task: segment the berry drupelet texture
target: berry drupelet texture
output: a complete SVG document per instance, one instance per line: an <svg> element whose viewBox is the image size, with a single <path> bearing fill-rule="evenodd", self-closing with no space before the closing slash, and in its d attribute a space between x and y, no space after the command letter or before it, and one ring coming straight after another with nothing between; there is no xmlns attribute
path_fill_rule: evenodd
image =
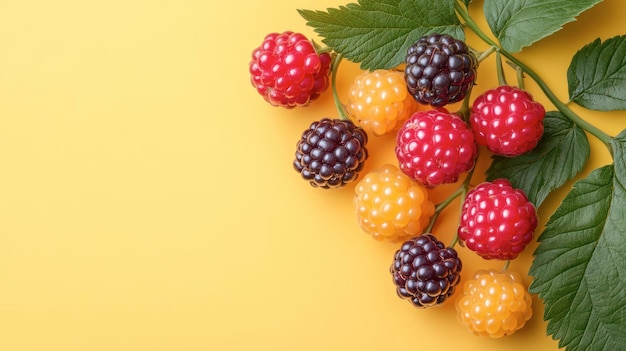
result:
<svg viewBox="0 0 626 351"><path fill-rule="evenodd" d="M422 308L430 307L442 304L453 294L460 281L460 274L462 267L462 262L453 248L448 248L432 234L426 233L403 243L400 249L396 251L393 262L390 269L398 296L411 302L415 307Z"/></svg>
<svg viewBox="0 0 626 351"><path fill-rule="evenodd" d="M472 108L470 118L470 125L475 134L477 143L486 147L492 152L497 155L509 157L514 157L528 152L535 148L543 135L544 129L543 121L546 112L543 106L538 102L534 101L529 93L517 87L505 85L486 91L475 99Z"/></svg>
<svg viewBox="0 0 626 351"><path fill-rule="evenodd" d="M304 131L296 146L295 158L293 165L296 171L313 186L327 189L341 187L357 179L364 166L368 153L366 146L368 139L367 135L363 129L354 125L352 121L337 119L324 118L312 123L308 129Z"/></svg>
<svg viewBox="0 0 626 351"><path fill-rule="evenodd" d="M311 41L301 33L287 31L282 33L271 33L266 36L260 46L253 50L249 68L252 84L263 98L272 105L291 109L298 106L305 106L319 97L330 85L331 56L327 53L318 54Z"/></svg>
<svg viewBox="0 0 626 351"><path fill-rule="evenodd" d="M489 182L484 182L469 191L463 203L460 223L458 230L459 239L471 250L486 259L512 260L518 256L532 239L538 222L535 206L529 201L526 195L522 190L513 188L508 180L502 178Z"/></svg>
<svg viewBox="0 0 626 351"><path fill-rule="evenodd" d="M476 335L485 337L498 338L512 334L523 327L532 316L532 300L530 294L522 282L521 276L517 272L506 271L500 272L492 270L482 270L475 273L474 277L464 283L462 293L455 306L459 320L470 331Z"/></svg>
<svg viewBox="0 0 626 351"><path fill-rule="evenodd" d="M375 240L394 241L401 241L420 234L426 226L436 210L434 204L429 198L427 188L413 181L394 165L386 164L377 170L369 173L358 182L355 189L354 205L358 222L363 231L371 235Z"/></svg>
<svg viewBox="0 0 626 351"><path fill-rule="evenodd" d="M470 128L459 116L439 110L417 111L405 122L398 132L397 137L395 151L401 169L411 178L429 187L434 187L441 184L456 182L461 174L472 169L478 154L478 147L475 141L474 136Z"/></svg>
<svg viewBox="0 0 626 351"><path fill-rule="evenodd" d="M368 133L378 136L397 130L406 119L419 108L419 105L407 90L402 71L378 69L380 70L362 72L356 77L349 89L346 110L350 117L354 121Z"/></svg>
<svg viewBox="0 0 626 351"><path fill-rule="evenodd" d="M405 64L405 78L408 90L418 102L436 107L440 107L463 100L475 82L477 73L478 62L475 56L464 42L446 34L432 34L421 38L408 49Z"/></svg>

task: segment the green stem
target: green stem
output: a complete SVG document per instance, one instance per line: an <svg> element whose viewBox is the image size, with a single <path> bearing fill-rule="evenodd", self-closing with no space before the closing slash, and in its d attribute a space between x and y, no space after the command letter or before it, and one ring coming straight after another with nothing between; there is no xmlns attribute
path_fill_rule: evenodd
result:
<svg viewBox="0 0 626 351"><path fill-rule="evenodd" d="M505 77L504 70L502 62L501 55L500 51L496 51L496 67L498 80L498 84L501 86L508 85L508 84Z"/></svg>
<svg viewBox="0 0 626 351"><path fill-rule="evenodd" d="M461 195L463 191L462 187L459 187L449 196L443 201L436 205L434 214L431 218L428 225L423 232L427 233L431 233L435 223L436 223L437 219L443 210L460 195Z"/></svg>
<svg viewBox="0 0 626 351"><path fill-rule="evenodd" d="M557 97L547 85L539 76L539 75L510 53L505 50L483 32L477 24L473 20L466 9L461 6L458 2L455 2L455 8L459 16L464 20L467 27L471 30L482 40L489 45L499 47L499 52L524 71L530 78L534 80L546 96L558 110L560 112L580 127L585 130L605 144L610 151L611 149L610 144L612 137L586 121L579 116Z"/></svg>
<svg viewBox="0 0 626 351"><path fill-rule="evenodd" d="M485 51L481 53L477 56L477 61L480 63L498 49L496 48L498 47L492 46L490 48Z"/></svg>
<svg viewBox="0 0 626 351"><path fill-rule="evenodd" d="M455 233L455 234L450 243L447 247L454 248L459 241L458 233Z"/></svg>
<svg viewBox="0 0 626 351"><path fill-rule="evenodd" d="M468 191L475 167L475 165L467 174L461 186L460 186L450 195L446 199L440 203L436 205L434 214L431 218L428 225L423 232L427 233L432 233L432 230L439 216L444 209L458 197L461 196L461 206L462 206ZM454 247L459 241L457 232L454 236L448 247Z"/></svg>
<svg viewBox="0 0 626 351"><path fill-rule="evenodd" d="M517 75L517 79L518 87L523 90L525 89L524 76L524 71L519 67L517 66L515 67Z"/></svg>
<svg viewBox="0 0 626 351"><path fill-rule="evenodd" d="M473 86L470 86L463 101L461 106L457 112L456 110L456 114L460 116L465 122L469 124L469 118L471 111L471 105L470 107L471 101L471 93Z"/></svg>
<svg viewBox="0 0 626 351"><path fill-rule="evenodd" d="M541 89L547 97L557 109L560 112L571 120L581 128L587 131L601 141L611 150L610 144L612 137L599 129L595 126L584 120L579 116L557 97L542 79L532 70L508 52L504 51L501 53L521 68L528 76L532 78Z"/></svg>
<svg viewBox="0 0 626 351"><path fill-rule="evenodd" d="M502 269L503 272L507 271L510 265L511 261L512 260L507 260L504 265Z"/></svg>
<svg viewBox="0 0 626 351"><path fill-rule="evenodd" d="M339 116L343 120L350 120L340 99L337 92L336 83L337 72L340 64L343 59L343 54L338 54L332 59L331 72L332 72L331 77L331 87L333 95L335 105L337 109Z"/></svg>
<svg viewBox="0 0 626 351"><path fill-rule="evenodd" d="M461 189L460 196L460 213L462 213L464 204L467 194L469 190L471 180L476 167L476 165L475 164L472 168L468 173L463 183L460 188ZM458 232L455 232L454 236L449 246L450 247L454 247L459 241Z"/></svg>

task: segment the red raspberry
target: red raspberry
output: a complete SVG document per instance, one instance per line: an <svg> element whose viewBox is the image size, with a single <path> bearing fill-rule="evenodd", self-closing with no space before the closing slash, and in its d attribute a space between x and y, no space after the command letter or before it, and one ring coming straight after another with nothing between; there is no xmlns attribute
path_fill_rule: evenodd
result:
<svg viewBox="0 0 626 351"><path fill-rule="evenodd" d="M532 239L537 225L537 218L535 206L529 201L526 195L522 190L513 188L508 180L502 178L489 182L483 182L470 191L463 203L460 224L458 228L459 239L464 242L467 247L485 259L493 259L510 260L516 258Z"/></svg>
<svg viewBox="0 0 626 351"><path fill-rule="evenodd" d="M455 183L461 174L473 168L478 152L478 147L474 140L474 136L470 128L459 116L449 113L443 109L438 110L418 111L409 118L400 129L397 135L397 140L395 151L401 169L413 179L430 187L445 183Z"/></svg>
<svg viewBox="0 0 626 351"><path fill-rule="evenodd" d="M535 101L529 93L519 88L511 86L501 86L487 91L474 100L470 117L470 124L475 134L477 143L486 147L495 154L510 157L518 156L535 148L542 136L544 131L543 119L545 115L545 109L541 104Z"/></svg>
<svg viewBox="0 0 626 351"><path fill-rule="evenodd" d="M252 59L249 65L252 84L263 97L273 106L281 106L287 108L293 108L297 106L305 106L320 96L329 86L329 77L331 61L331 56L327 53L318 54L310 40L302 34L288 31L281 33L271 33L267 35L261 45L252 51Z"/></svg>

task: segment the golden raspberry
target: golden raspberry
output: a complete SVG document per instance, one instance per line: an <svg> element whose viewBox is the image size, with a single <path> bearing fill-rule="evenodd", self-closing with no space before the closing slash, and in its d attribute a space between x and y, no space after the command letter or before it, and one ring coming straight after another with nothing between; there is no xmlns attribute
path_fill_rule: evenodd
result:
<svg viewBox="0 0 626 351"><path fill-rule="evenodd" d="M379 136L398 129L403 122L419 108L419 104L415 100L408 92L403 72L399 71L378 69L380 70L364 72L357 76L349 89L348 102L346 109L351 118L367 132Z"/></svg>
<svg viewBox="0 0 626 351"><path fill-rule="evenodd" d="M427 188L413 181L398 168L391 164L386 164L378 170L368 173L355 187L356 194L354 201L358 223L365 232L372 235L375 240L397 241L402 240L421 234L435 211L434 203L428 198Z"/></svg>
<svg viewBox="0 0 626 351"><path fill-rule="evenodd" d="M522 282L519 273L508 271L483 270L476 272L473 279L465 282L462 294L456 305L457 314L460 321L474 334L485 337L498 338L509 335L522 328L532 315L532 303L531 296Z"/></svg>

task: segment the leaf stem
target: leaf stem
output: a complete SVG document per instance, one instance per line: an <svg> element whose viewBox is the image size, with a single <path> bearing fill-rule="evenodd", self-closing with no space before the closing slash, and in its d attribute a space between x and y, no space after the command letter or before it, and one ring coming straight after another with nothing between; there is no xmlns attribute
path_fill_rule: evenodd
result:
<svg viewBox="0 0 626 351"><path fill-rule="evenodd" d="M485 34L471 17L466 9L461 6L456 0L455 2L455 9L460 17L464 20L467 27L471 30L482 40L489 45L498 47L500 53L516 65L532 79L534 80L546 96L557 109L560 112L575 123L581 128L585 130L605 144L610 151L611 149L610 144L612 137L586 121L579 116L557 97L539 75L510 53L500 47L501 46Z"/></svg>
<svg viewBox="0 0 626 351"><path fill-rule="evenodd" d="M332 58L331 73L331 85L333 96L334 102L340 118L343 120L350 120L340 99L337 92L336 83L337 72L340 64L343 59L343 54L337 54Z"/></svg>

